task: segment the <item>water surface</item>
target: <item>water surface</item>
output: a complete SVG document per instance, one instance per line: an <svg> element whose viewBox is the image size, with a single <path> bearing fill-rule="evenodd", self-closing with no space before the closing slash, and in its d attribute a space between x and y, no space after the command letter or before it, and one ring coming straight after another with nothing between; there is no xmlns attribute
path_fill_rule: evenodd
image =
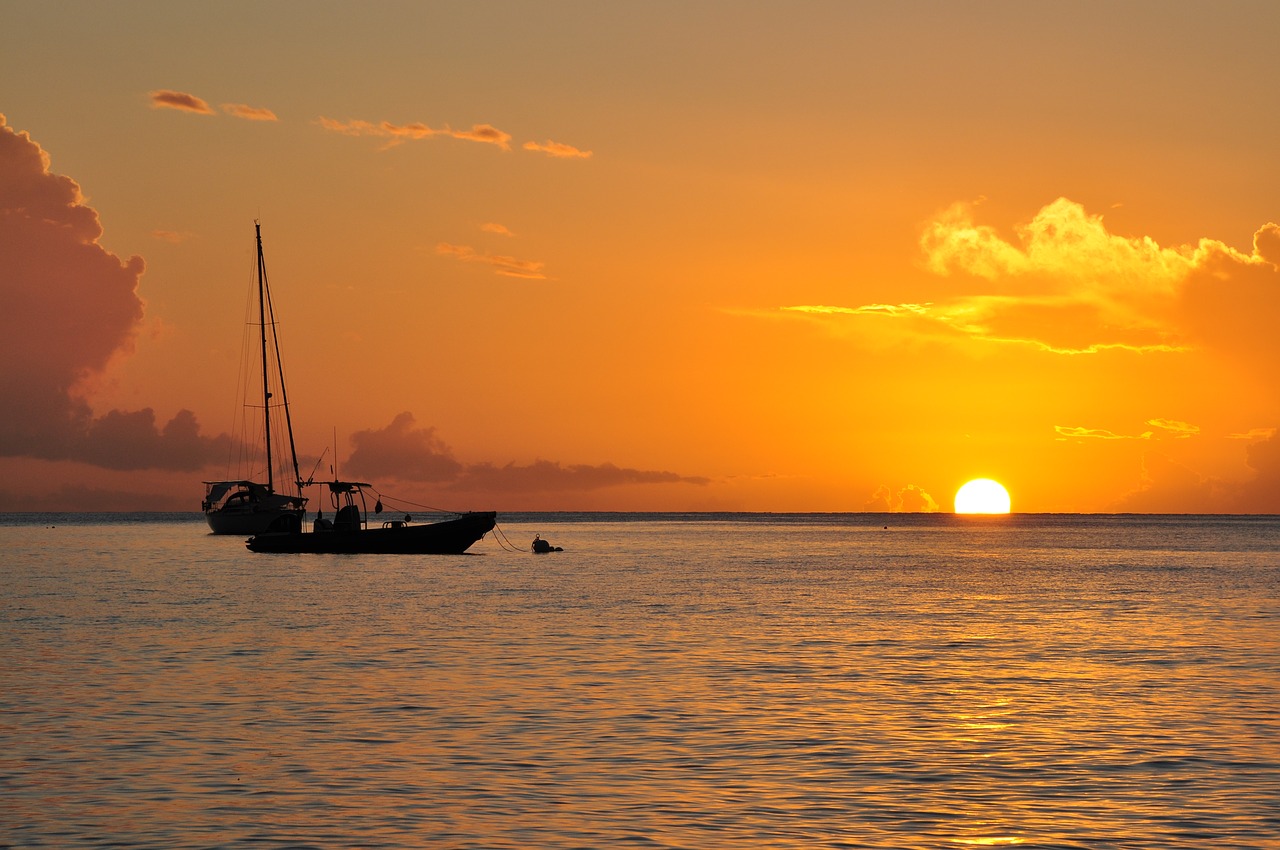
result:
<svg viewBox="0 0 1280 850"><path fill-rule="evenodd" d="M253 555L239 539L208 536L199 515L0 516L0 585L0 844L27 847L170 847L745 848L1026 846L1076 848L1280 848L1280 519L1236 517L964 517L881 515L581 515L500 516L500 528L522 551L506 551L492 535L461 557ZM524 551L536 532L566 549L547 556Z"/></svg>

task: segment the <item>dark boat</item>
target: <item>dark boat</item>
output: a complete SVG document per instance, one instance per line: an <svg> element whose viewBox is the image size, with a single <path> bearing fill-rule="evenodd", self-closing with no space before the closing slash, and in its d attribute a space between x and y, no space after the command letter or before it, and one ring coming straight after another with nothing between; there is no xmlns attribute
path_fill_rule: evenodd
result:
<svg viewBox="0 0 1280 850"><path fill-rule="evenodd" d="M265 481L252 481L253 475L222 481L206 481L202 508L212 533L246 536L262 532L278 523L303 522L307 500L302 494L303 483L299 472L273 308L267 280L260 224L255 222L257 253L256 279L259 335L254 342L260 356L260 394L252 387L253 381L245 381L245 412L261 409L259 440L244 439L243 446L258 443L255 450L265 447ZM291 466L285 463L273 451L273 438L275 442L287 441ZM241 462L257 471L260 457L241 457ZM273 419L273 408L284 414ZM294 481L284 484L291 471Z"/></svg>
<svg viewBox="0 0 1280 850"><path fill-rule="evenodd" d="M331 521L318 514L311 530L304 529L301 519L293 516L281 517L271 528L248 539L246 545L250 551L272 553L457 554L461 554L496 526L496 511L453 513L432 522L418 523L410 516L382 521L380 525L370 525L365 495L367 483L334 481L327 483L335 512ZM379 499L375 511L375 524L382 504Z"/></svg>

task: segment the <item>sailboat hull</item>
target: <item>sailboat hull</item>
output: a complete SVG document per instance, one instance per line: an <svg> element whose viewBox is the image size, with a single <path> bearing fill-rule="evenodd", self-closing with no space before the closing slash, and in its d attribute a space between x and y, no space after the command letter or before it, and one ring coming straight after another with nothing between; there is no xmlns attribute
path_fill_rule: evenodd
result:
<svg viewBox="0 0 1280 850"><path fill-rule="evenodd" d="M305 512L301 510L266 510L262 511L238 512L221 511L205 513L206 520L212 533L222 535L235 535L246 537L263 533L274 523L278 522L282 516L296 516L299 524L305 520Z"/></svg>
<svg viewBox="0 0 1280 850"><path fill-rule="evenodd" d="M464 513L455 518L421 525L389 523L380 528L359 528L343 530L276 532L258 533L245 544L250 551L270 553L365 554L462 554L496 526L496 511Z"/></svg>

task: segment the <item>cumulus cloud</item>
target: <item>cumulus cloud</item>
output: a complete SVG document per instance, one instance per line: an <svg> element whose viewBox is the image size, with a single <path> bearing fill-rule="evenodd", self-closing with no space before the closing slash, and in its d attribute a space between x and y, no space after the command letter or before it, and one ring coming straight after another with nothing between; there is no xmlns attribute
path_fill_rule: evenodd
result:
<svg viewBox="0 0 1280 850"><path fill-rule="evenodd" d="M1118 509L1125 512L1156 513L1220 513L1230 511L1236 500L1233 488L1211 478L1203 476L1157 452L1146 452L1143 457L1141 486L1121 501Z"/></svg>
<svg viewBox="0 0 1280 850"><path fill-rule="evenodd" d="M494 145L503 150L510 150L511 135L488 124L477 124L466 130L458 130L448 126L435 128L420 122L397 124L387 121L375 123L362 120L342 121L321 116L316 123L326 130L346 135L380 137L388 140L384 148L392 147L406 141L427 139L440 136Z"/></svg>
<svg viewBox="0 0 1280 850"><path fill-rule="evenodd" d="M375 478L393 478L423 482L444 482L456 480L464 466L454 458L448 446L437 437L433 428L417 428L412 413L402 412L386 428L361 431L352 435L353 451L346 465L360 475Z"/></svg>
<svg viewBox="0 0 1280 850"><path fill-rule="evenodd" d="M1267 439L1249 445L1246 450L1247 462L1256 472L1255 478L1242 486L1237 505L1240 512L1280 514L1280 434L1273 428L1272 433Z"/></svg>
<svg viewBox="0 0 1280 850"><path fill-rule="evenodd" d="M554 158L589 158L593 155L593 151L585 151L569 145L549 140L544 143L540 143L531 141L524 144L522 149L533 152L539 152Z"/></svg>
<svg viewBox="0 0 1280 850"><path fill-rule="evenodd" d="M1246 462L1255 474L1246 480L1230 480L1204 475L1156 451L1148 451L1142 457L1141 484L1119 502L1117 509L1123 511L1165 513L1218 513L1273 514L1280 513L1280 429L1255 429L1266 436L1246 446Z"/></svg>
<svg viewBox="0 0 1280 850"><path fill-rule="evenodd" d="M940 507L934 498L922 488L912 483L896 490L887 485L881 485L864 504L864 510L872 512L938 512Z"/></svg>
<svg viewBox="0 0 1280 850"><path fill-rule="evenodd" d="M491 266L497 274L527 279L541 280L548 279L543 270L545 262L521 260L510 256L485 254L469 246L458 245L447 243L438 243L436 252L442 256L450 256L462 262L477 263Z"/></svg>
<svg viewBox="0 0 1280 850"><path fill-rule="evenodd" d="M1016 344L1059 355L1093 355L1110 351L1170 354L1206 347L1247 360L1252 367L1280 363L1280 336L1270 332L1268 317L1280 314L1280 226L1269 222L1255 233L1253 253L1243 254L1216 240L1204 239L1193 245L1163 247L1148 237L1128 237L1110 233L1101 215L1089 214L1081 204L1060 197L1014 230L1015 239L1006 239L993 227L975 222L973 205L955 204L925 226L920 242L925 268L970 291L927 304L785 307L780 309L833 320L875 316L907 320L903 332L996 344Z"/></svg>
<svg viewBox="0 0 1280 850"><path fill-rule="evenodd" d="M1188 275L1182 287L1175 312L1176 319L1191 342L1223 355L1240 367L1249 370L1268 385L1274 387L1280 379L1280 334L1276 333L1276 319L1280 312L1280 226L1269 222L1254 234L1254 253L1246 255L1216 244L1206 247L1200 260Z"/></svg>
<svg viewBox="0 0 1280 850"><path fill-rule="evenodd" d="M145 264L140 256L123 260L98 244L102 231L97 212L86 204L76 181L50 171L50 157L27 134L14 131L0 114L0 294L7 308L0 315L0 356L11 367L0 373L0 399L7 414L0 418L0 456L82 461L112 469L160 468L194 470L227 452L229 438L203 438L193 415L183 410L161 428L151 409L131 412L114 411L98 418L76 392L76 386L100 373L114 355L129 352L144 306L136 291Z"/></svg>
<svg viewBox="0 0 1280 850"><path fill-rule="evenodd" d="M614 486L675 483L701 485L709 484L709 479L663 471L650 471L619 467L612 464L565 466L557 462L540 460L528 465L480 463L467 465L458 461L430 427L417 427L412 413L400 413L386 428L362 431L352 436L354 450L344 467L357 476L446 485L452 489L473 492L511 493L572 492L591 491Z"/></svg>
<svg viewBox="0 0 1280 850"><path fill-rule="evenodd" d="M206 115L214 115L214 111L206 101L192 94L170 90L161 89L149 93L152 108L166 108Z"/></svg>

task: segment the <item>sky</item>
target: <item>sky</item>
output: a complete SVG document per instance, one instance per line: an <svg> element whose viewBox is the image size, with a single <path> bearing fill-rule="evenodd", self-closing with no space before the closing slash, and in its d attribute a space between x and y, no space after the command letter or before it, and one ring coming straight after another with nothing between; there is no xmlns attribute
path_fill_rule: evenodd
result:
<svg viewBox="0 0 1280 850"><path fill-rule="evenodd" d="M0 510L198 510L203 480L234 476L243 332L260 221L302 465L376 482L380 492L450 510L951 511L956 489L974 477L1001 481L1019 512L1280 513L1280 5L1273 2L516 2L0 3L0 354Z"/></svg>

